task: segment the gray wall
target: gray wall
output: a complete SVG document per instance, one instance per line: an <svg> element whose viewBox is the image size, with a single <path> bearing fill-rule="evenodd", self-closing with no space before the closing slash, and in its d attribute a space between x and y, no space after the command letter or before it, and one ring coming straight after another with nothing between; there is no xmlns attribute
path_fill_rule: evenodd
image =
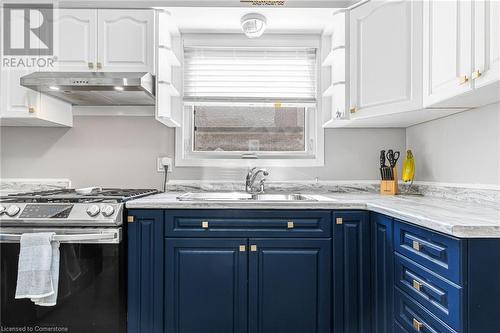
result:
<svg viewBox="0 0 500 333"><path fill-rule="evenodd" d="M157 156L174 155L174 130L166 127L150 117L76 116L74 120L74 127L70 129L52 128L1 127L1 164L0 177L5 178L70 178L76 187L95 185L127 187L161 187L163 174L156 172L156 160ZM379 178L378 165L378 150L390 148L403 151L405 146L405 129L328 129L325 136L325 166L312 168L270 168L271 173L270 180L313 180L317 177L321 180L375 180ZM233 180L242 181L246 171L242 169L202 168L175 168L171 174L171 179L184 180Z"/></svg>
<svg viewBox="0 0 500 333"><path fill-rule="evenodd" d="M433 121L408 128L406 132L407 147L413 150L416 160L416 179L421 181L500 185L500 104L497 103L486 107L471 110Z"/></svg>

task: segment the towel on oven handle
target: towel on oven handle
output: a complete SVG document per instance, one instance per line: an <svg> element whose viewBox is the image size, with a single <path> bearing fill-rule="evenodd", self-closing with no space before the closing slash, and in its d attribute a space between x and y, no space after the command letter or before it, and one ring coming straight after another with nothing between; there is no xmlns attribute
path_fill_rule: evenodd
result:
<svg viewBox="0 0 500 333"><path fill-rule="evenodd" d="M43 306L52 306L56 305L57 298L59 271L59 242L51 240L55 233L51 232L43 233L28 233L22 234L20 244L20 251L18 267L18 273L15 299L30 298L36 305Z"/></svg>

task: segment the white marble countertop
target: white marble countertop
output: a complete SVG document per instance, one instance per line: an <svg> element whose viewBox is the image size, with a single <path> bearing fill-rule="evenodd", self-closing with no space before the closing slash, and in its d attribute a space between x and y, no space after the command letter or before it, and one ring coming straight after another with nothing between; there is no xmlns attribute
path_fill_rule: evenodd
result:
<svg viewBox="0 0 500 333"><path fill-rule="evenodd" d="M380 213L459 238L500 238L500 206L484 206L479 204L431 197L407 196L402 195L394 196L383 196L372 193L333 193L317 195L313 195L318 201L269 202L241 201L179 201L176 197L183 193L167 192L130 201L126 203L127 208L152 209L357 209L368 210Z"/></svg>

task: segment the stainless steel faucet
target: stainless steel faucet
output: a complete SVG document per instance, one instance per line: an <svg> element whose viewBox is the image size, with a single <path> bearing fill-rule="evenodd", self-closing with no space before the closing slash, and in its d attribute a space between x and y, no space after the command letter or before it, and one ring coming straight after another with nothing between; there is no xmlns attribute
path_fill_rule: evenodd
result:
<svg viewBox="0 0 500 333"><path fill-rule="evenodd" d="M259 169L255 167L251 169L247 173L246 177L245 186L245 191L248 193L263 193L265 189L265 176L269 176L269 172L265 169ZM254 188L254 184L256 179L259 174L263 175L259 183L259 189L256 191Z"/></svg>

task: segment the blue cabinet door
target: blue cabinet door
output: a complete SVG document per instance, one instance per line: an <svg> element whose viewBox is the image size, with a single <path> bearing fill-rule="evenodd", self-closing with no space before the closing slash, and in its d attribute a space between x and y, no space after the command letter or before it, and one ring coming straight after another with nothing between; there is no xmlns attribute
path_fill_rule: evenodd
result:
<svg viewBox="0 0 500 333"><path fill-rule="evenodd" d="M249 333L331 333L331 239L250 239L249 266Z"/></svg>
<svg viewBox="0 0 500 333"><path fill-rule="evenodd" d="M334 333L368 333L372 331L371 316L371 252L370 229L368 212L362 211L335 211L333 220L335 224L333 240L334 245L333 266L333 297L334 301L333 318Z"/></svg>
<svg viewBox="0 0 500 333"><path fill-rule="evenodd" d="M373 333L392 333L393 327L393 302L394 280L394 263L393 240L393 219L387 216L376 213L370 213L372 233L372 264L373 316Z"/></svg>
<svg viewBox="0 0 500 333"><path fill-rule="evenodd" d="M247 239L183 238L165 238L165 257L165 332L170 333L242 333L247 332L247 268L248 264L247 255Z"/></svg>
<svg viewBox="0 0 500 333"><path fill-rule="evenodd" d="M128 244L128 325L128 333L163 333L163 224L163 210L132 210L127 213L134 218L134 222L128 224L127 236Z"/></svg>

